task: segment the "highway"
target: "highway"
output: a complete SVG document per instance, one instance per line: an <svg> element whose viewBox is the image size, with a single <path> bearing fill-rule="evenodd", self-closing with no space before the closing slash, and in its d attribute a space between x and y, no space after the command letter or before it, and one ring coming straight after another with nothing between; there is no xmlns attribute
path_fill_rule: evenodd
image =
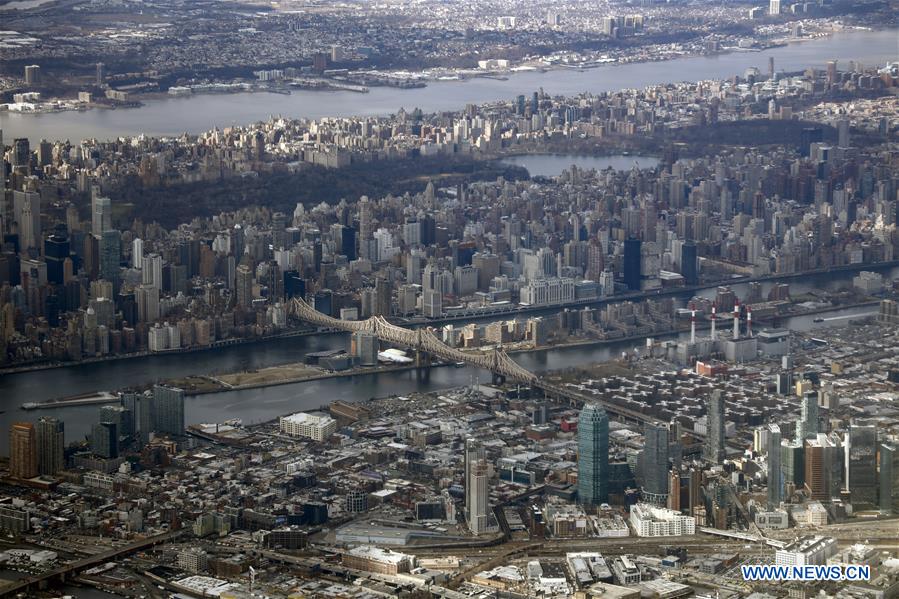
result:
<svg viewBox="0 0 899 599"><path fill-rule="evenodd" d="M110 561L114 561L126 555L144 550L156 545L173 541L182 535L184 531L180 530L145 538L122 546L74 561L39 575L26 577L2 589L3 596L13 596L20 593L26 593L32 590L43 588L54 579L62 581L70 577L70 575Z"/></svg>

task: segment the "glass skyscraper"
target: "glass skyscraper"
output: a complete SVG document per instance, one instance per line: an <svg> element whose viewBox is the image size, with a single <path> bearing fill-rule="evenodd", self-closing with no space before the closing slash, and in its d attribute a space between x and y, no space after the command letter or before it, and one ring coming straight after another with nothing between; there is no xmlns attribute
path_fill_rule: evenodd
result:
<svg viewBox="0 0 899 599"><path fill-rule="evenodd" d="M596 505L607 501L609 484L609 421L606 412L596 404L586 404L580 413L578 421L578 491L579 501L585 505Z"/></svg>
<svg viewBox="0 0 899 599"><path fill-rule="evenodd" d="M667 497L668 488L669 436L667 427L651 424L647 424L645 428L645 442L642 455L643 477L643 492L644 500L655 504L664 505Z"/></svg>

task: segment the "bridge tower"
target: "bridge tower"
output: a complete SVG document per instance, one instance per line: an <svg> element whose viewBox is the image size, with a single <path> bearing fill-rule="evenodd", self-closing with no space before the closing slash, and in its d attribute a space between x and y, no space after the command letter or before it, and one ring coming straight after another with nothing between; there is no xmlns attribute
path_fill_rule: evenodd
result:
<svg viewBox="0 0 899 599"><path fill-rule="evenodd" d="M501 359L499 346L495 346L493 350L491 371L492 377L492 383L495 385L503 385L506 381L506 376L501 371Z"/></svg>

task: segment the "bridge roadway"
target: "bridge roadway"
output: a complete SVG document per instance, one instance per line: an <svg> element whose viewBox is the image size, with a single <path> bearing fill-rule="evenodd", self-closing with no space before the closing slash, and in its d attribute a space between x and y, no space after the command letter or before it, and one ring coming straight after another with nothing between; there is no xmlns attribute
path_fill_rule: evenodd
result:
<svg viewBox="0 0 899 599"><path fill-rule="evenodd" d="M536 382L537 376L517 364L501 348L495 348L491 353L478 353L464 352L446 345L436 337L430 328L407 329L390 323L383 316L374 316L366 320L358 321L351 321L333 318L316 310L300 298L294 298L290 305L292 313L299 318L322 327L329 327L350 332L369 332L384 341L416 350L419 358L423 352L451 362L464 362L473 366L491 371L496 376L528 384Z"/></svg>
<svg viewBox="0 0 899 599"><path fill-rule="evenodd" d="M90 556L79 559L39 575L25 577L5 587L0 587L0 596L6 597L43 588L48 583L55 579L63 581L73 573L77 573L124 556L133 553L164 543L174 540L183 534L183 530L178 530L146 538Z"/></svg>
<svg viewBox="0 0 899 599"><path fill-rule="evenodd" d="M301 319L318 326L353 332L368 332L387 342L413 349L419 354L427 353L451 362L463 362L492 372L500 377L531 385L542 390L550 397L557 401L566 401L574 407L581 407L585 402L592 401L600 405L608 412L621 418L644 424L658 422L658 418L601 399L591 398L572 389L549 383L516 363L499 347L488 353L463 352L447 345L437 338L430 328L407 329L390 323L383 316L375 316L363 321L351 321L334 318L316 310L300 298L294 298L290 305L291 313Z"/></svg>

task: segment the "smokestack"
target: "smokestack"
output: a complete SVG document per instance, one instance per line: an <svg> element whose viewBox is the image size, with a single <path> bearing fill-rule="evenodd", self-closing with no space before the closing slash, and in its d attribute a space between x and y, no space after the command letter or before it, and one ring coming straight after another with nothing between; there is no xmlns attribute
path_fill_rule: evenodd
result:
<svg viewBox="0 0 899 599"><path fill-rule="evenodd" d="M738 340L740 331L740 317L739 304L738 300L735 302L733 318L733 340Z"/></svg>
<svg viewBox="0 0 899 599"><path fill-rule="evenodd" d="M711 321L711 331L710 336L711 340L715 341L716 331L716 306L714 305L712 306Z"/></svg>
<svg viewBox="0 0 899 599"><path fill-rule="evenodd" d="M691 313L691 334L690 343L695 345L696 339L696 334L695 309Z"/></svg>

